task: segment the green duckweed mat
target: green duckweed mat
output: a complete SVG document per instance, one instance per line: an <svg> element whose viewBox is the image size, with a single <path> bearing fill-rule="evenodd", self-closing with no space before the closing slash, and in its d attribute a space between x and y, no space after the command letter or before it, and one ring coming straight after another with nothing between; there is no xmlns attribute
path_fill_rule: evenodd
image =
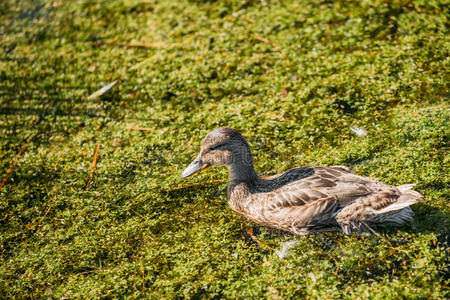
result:
<svg viewBox="0 0 450 300"><path fill-rule="evenodd" d="M450 170L448 137L450 129L448 1L342 1L161 1L154 0L80 1L6 0L0 1L0 223L0 298L194 298L280 299L293 298L324 299L345 298L356 299L449 298ZM416 190L424 195L424 202L413 206L417 220L404 228L379 230L380 236L325 233L302 237L284 236L255 225L232 212L226 203L227 169L218 167L184 180L179 175L197 154L201 138L210 130L228 125L241 131L252 147L257 170L274 174L296 166L341 164L352 167L355 172L394 185L416 183ZM101 95L95 92L113 82L117 83ZM246 232L252 226L258 244Z"/></svg>

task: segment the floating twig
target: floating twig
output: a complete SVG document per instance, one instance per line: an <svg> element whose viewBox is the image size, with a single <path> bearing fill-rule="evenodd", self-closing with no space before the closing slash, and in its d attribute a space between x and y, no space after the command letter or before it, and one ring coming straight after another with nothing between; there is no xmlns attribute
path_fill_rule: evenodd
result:
<svg viewBox="0 0 450 300"><path fill-rule="evenodd" d="M52 207L50 206L49 206L42 217L40 218L38 224L36 225L39 225L43 219L47 216Z"/></svg>
<svg viewBox="0 0 450 300"><path fill-rule="evenodd" d="M254 35L254 38L267 44L270 44L270 41L267 39L257 35Z"/></svg>
<svg viewBox="0 0 450 300"><path fill-rule="evenodd" d="M87 42L87 44L92 45L104 46L102 45L110 46L125 47L146 48L156 48L175 47L179 47L184 45L180 43L168 44L161 42L157 42L153 43L147 42L140 43L136 42L122 43L118 42L99 41L95 42Z"/></svg>
<svg viewBox="0 0 450 300"><path fill-rule="evenodd" d="M274 43L267 39L263 37L257 35L253 35L254 38L264 43L268 44L272 46L281 52L283 52L283 49Z"/></svg>
<svg viewBox="0 0 450 300"><path fill-rule="evenodd" d="M96 165L98 160L98 153L101 146L101 144L98 144L95 149L93 161L92 160L90 174L88 180L86 184L85 190L87 190L89 187L93 179L94 174Z"/></svg>
<svg viewBox="0 0 450 300"><path fill-rule="evenodd" d="M105 93L113 87L117 82L118 81L114 81L109 84L103 87L89 96L87 99L87 100L91 100L99 97Z"/></svg>
<svg viewBox="0 0 450 300"><path fill-rule="evenodd" d="M130 130L145 131L151 131L154 129L152 128L142 127L136 126L133 124L132 124L126 128Z"/></svg>
<svg viewBox="0 0 450 300"><path fill-rule="evenodd" d="M8 177L13 171L16 164L18 160L23 154L27 149L29 147L26 145L24 145L16 155L10 166L6 172L6 173L1 183L0 184L0 191L1 191L3 187L4 187L8 179Z"/></svg>

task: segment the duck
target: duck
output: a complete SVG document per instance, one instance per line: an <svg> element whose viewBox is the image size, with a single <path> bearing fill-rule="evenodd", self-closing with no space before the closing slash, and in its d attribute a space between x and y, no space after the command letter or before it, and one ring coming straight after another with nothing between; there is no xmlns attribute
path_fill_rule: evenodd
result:
<svg viewBox="0 0 450 300"><path fill-rule="evenodd" d="M180 175L185 178L211 166L227 166L229 173L229 182L227 190L227 202L233 211L260 225L299 235L303 235L323 231L337 231L346 234L374 231L373 227L401 226L413 220L414 214L410 206L423 200L422 194L412 190L415 184L407 184L396 186L385 184L375 179L354 174L347 166L312 166L292 168L280 174L264 178L259 176L255 170L250 146L238 130L228 127L222 127L209 132L202 141L199 154Z"/></svg>

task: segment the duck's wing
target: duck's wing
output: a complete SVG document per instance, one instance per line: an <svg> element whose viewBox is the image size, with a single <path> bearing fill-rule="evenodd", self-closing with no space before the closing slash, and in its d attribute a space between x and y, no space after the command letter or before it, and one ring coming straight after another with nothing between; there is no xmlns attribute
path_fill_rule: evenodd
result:
<svg viewBox="0 0 450 300"><path fill-rule="evenodd" d="M266 199L264 215L269 219L275 221L277 226L292 231L302 228L314 228L334 226L334 215L343 207L361 197L371 194L373 184L369 178L362 177L352 174L347 168L338 166L339 167L320 167L314 168L314 174L310 176L290 183L270 193Z"/></svg>
<svg viewBox="0 0 450 300"><path fill-rule="evenodd" d="M345 205L357 198L370 194L373 190L385 188L386 185L379 187L380 183L372 179L356 175L350 172L349 168L339 166L333 167L314 167L312 175L291 182L275 190L271 194L271 201L272 206L282 207L297 206L302 206L320 200L326 200L330 201L334 199L338 201L341 205Z"/></svg>
<svg viewBox="0 0 450 300"><path fill-rule="evenodd" d="M314 167L312 175L300 178L271 191L260 199L265 202L260 204L260 222L281 229L287 230L297 234L307 234L311 232L338 229L346 233L361 230L361 225L368 226L366 223L381 225L400 225L412 219L413 214L412 210L406 208L410 205L421 201L422 197L419 193L411 190L411 185L396 187L379 182L375 179L356 175L350 172L346 167ZM279 180L283 179L283 174L275 179Z"/></svg>

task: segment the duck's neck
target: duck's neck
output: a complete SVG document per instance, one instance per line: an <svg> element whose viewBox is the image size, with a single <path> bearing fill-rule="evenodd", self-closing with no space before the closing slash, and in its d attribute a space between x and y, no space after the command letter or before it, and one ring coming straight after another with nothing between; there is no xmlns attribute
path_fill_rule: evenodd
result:
<svg viewBox="0 0 450 300"><path fill-rule="evenodd" d="M258 181L259 177L254 168L253 161L250 154L244 155L239 157L235 157L234 161L228 166L230 177L230 182L238 183L239 182L251 182Z"/></svg>

